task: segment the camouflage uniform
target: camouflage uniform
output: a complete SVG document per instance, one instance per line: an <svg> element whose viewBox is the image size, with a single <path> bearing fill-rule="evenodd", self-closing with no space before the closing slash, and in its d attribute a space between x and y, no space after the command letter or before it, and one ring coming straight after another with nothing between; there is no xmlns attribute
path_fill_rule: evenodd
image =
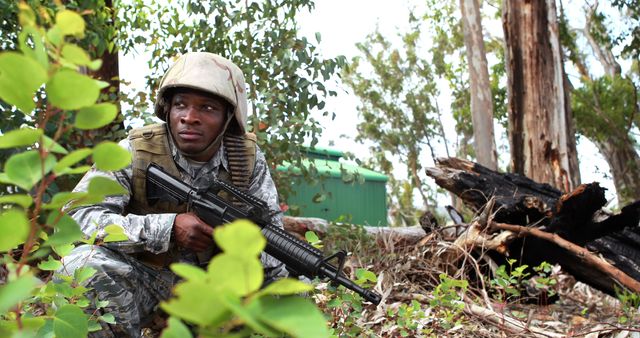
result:
<svg viewBox="0 0 640 338"><path fill-rule="evenodd" d="M90 180L97 176L104 176L119 182L129 193L122 196L109 196L102 203L73 210L69 213L81 226L83 232L88 236L97 231L99 239L105 236L104 227L111 224L122 225L129 240L120 242L112 242L97 246L81 245L64 259L64 268L59 272L71 276L78 267L91 267L97 270L96 274L87 281L87 287L91 288L89 297L110 301L104 312L115 315L116 325L103 324L103 330L93 333L94 337L140 337L141 330L157 309L160 302L170 297L172 287L179 279L169 268L147 264L136 258L141 253L159 254L169 252L171 262L192 263L203 267L212 256L197 254L192 251L176 247L172 241L172 230L176 214L170 213L141 215L129 213L128 208L132 199L132 165L118 172L103 172L94 168L84 176L74 191L87 191ZM224 143L207 163L195 163L183 155L169 136L169 144L174 161L184 182L198 188L207 188L222 170L229 171ZM272 214L272 224L283 227L276 189L262 151L256 146L255 167L249 183L248 193L266 202ZM261 258L265 271L265 283L288 274L283 264L263 252ZM120 142L120 146L133 152L129 138Z"/></svg>

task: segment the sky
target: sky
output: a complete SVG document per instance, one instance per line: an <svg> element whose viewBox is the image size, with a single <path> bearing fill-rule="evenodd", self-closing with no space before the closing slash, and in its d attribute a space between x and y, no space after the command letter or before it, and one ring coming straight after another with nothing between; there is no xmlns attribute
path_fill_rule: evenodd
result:
<svg viewBox="0 0 640 338"><path fill-rule="evenodd" d="M298 19L300 34L307 37L310 41L315 41L316 32L321 33L321 42L317 44L318 50L324 58L330 58L343 54L348 60L360 54L355 44L364 41L367 35L375 31L376 27L387 37L395 36L399 32L404 32L408 29L407 19L410 8L421 6L424 1L406 0L320 0L315 2L315 9L310 13L301 13ZM343 85L331 82L326 85L337 92L339 96L327 98L325 109L336 113L335 121L315 113L315 117L325 128L317 146L351 152L361 159L368 157L368 146L354 142L358 120L357 106L359 100ZM611 180L603 176L608 170L607 164L597 152L592 144L583 139L578 143L578 151L581 155L581 172L583 182L599 181L608 191L605 196L609 200L613 199L615 194ZM121 65L125 65L122 75L125 79L132 82L133 87L144 88L144 74L149 71L141 57L124 56ZM444 94L439 100L439 106L444 109L449 108L449 98ZM487 29L502 29L494 24ZM402 170L402 163L397 163L398 172ZM501 157L508 160L508 153ZM484 21L482 25L492 25ZM423 166L433 165L425 162ZM453 130L452 124L449 130Z"/></svg>
<svg viewBox="0 0 640 338"><path fill-rule="evenodd" d="M326 59L342 55L346 56L348 60L360 54L355 45L365 40L367 35L373 33L377 26L381 32L389 36L395 34L399 29L403 31L408 27L407 22L409 7L413 1L405 0L388 1L380 0L323 0L317 2L313 13L303 13L298 20L301 35L313 37L317 31L321 33L322 39L318 45L318 49ZM345 135L356 135L356 125L358 121L357 109L358 99L343 85L338 84L334 87L338 93L337 97L328 97L326 109L337 113L334 121L327 117L316 116L324 125L339 126L341 128L327 128L321 137L318 146L335 148L339 150L349 150L354 153L367 151L367 147L347 138L340 136Z"/></svg>

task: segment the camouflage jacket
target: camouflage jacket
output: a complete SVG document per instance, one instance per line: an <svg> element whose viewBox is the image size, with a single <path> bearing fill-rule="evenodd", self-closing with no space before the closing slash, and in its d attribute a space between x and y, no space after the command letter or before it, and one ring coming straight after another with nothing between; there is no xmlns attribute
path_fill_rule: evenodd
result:
<svg viewBox="0 0 640 338"><path fill-rule="evenodd" d="M99 170L94 167L88 172L84 176L75 188L74 192L87 191L89 182L93 177L100 176L111 178L123 186L130 193L119 196L109 196L100 204L82 207L72 210L69 214L80 226L86 236L90 236L97 231L98 239L106 237L104 229L107 225L113 224L122 225L129 240L118 242L111 242L103 244L108 248L130 254L140 253L145 251L155 254L167 252L173 245L171 238L172 229L176 213L138 215L134 214L127 214L127 207L131 199L132 187L132 166L130 165L124 169L114 172L107 172ZM177 150L175 146L170 139L169 143L173 158L184 182L198 188L208 187L221 168L229 171L224 143L210 160L200 167L194 165ZM256 163L249 185L248 193L266 202L272 214L272 224L282 227L282 214L279 207L276 188L269 171L264 155L256 145ZM262 252L261 259L266 271L270 271L275 276L281 276L285 274L282 264L274 258ZM179 257L173 261L191 263L198 263L198 258L190 250L179 250ZM132 147L129 139L124 139L118 144L132 153Z"/></svg>

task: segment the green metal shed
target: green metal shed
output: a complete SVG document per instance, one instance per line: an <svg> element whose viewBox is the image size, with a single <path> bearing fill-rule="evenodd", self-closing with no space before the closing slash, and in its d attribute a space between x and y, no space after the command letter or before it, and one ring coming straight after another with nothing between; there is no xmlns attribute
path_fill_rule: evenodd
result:
<svg viewBox="0 0 640 338"><path fill-rule="evenodd" d="M318 148L309 148L304 152L307 158L302 163L308 169L312 162L320 174L326 178L316 184L308 183L300 176L292 182L294 194L290 195L287 202L291 206L297 206L299 210L299 215L303 217L319 217L330 221L338 219L341 215L351 215L351 223L374 226L387 226L386 188L387 176L377 172L347 163L341 163L340 159L343 155L342 151ZM342 171L352 175L360 175L361 179L350 183L343 182ZM287 171L291 170L288 164L277 167L278 171ZM314 202L314 198L324 191L326 193L320 202ZM293 170L294 175L299 174L299 170Z"/></svg>

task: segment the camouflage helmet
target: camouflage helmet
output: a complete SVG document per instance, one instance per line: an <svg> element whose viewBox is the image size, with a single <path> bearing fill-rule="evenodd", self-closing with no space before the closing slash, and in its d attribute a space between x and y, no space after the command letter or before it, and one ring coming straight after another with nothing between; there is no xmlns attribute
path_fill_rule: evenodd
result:
<svg viewBox="0 0 640 338"><path fill-rule="evenodd" d="M155 104L155 113L157 117L164 121L169 110L167 91L173 88L191 88L216 95L226 100L233 108L233 116L238 125L230 124L231 129L240 134L245 134L247 127L247 101L245 81L242 72L239 67L229 60L216 54L205 52L191 52L180 56L165 74L160 83Z"/></svg>

